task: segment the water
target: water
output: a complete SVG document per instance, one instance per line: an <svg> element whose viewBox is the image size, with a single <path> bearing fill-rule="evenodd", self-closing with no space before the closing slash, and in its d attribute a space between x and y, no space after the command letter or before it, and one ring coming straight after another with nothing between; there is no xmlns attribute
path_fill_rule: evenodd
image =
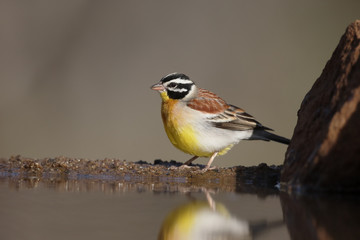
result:
<svg viewBox="0 0 360 240"><path fill-rule="evenodd" d="M160 236L168 240L172 234L185 239L359 239L359 220L360 214L359 200L355 197L322 197L291 197L274 189L253 189L245 192L243 186L231 187L208 187L194 186L180 180L170 182L162 181L144 181L140 179L128 181L111 179L51 179L4 177L0 178L0 227L1 239L88 239L156 239Z"/></svg>

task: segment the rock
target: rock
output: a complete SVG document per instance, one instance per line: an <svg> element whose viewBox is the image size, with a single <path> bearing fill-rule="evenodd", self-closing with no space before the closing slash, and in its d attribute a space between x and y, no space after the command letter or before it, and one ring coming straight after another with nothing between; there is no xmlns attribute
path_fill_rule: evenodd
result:
<svg viewBox="0 0 360 240"><path fill-rule="evenodd" d="M287 150L281 178L282 184L290 190L296 189L322 191L360 191L360 185L360 61L360 19L348 26L331 58L327 63L322 73L305 97L298 112L298 121L290 144Z"/></svg>

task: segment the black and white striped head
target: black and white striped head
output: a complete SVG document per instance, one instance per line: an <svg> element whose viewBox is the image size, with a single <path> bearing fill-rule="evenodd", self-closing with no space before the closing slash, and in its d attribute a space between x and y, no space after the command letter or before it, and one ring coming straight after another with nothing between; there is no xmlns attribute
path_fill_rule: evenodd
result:
<svg viewBox="0 0 360 240"><path fill-rule="evenodd" d="M171 98L172 99L177 99L186 100L191 98L196 91L196 87L194 83L189 77L184 74L180 73L171 73L162 78L159 83L156 84L151 87L154 90L156 90L163 94L166 93L167 97Z"/></svg>

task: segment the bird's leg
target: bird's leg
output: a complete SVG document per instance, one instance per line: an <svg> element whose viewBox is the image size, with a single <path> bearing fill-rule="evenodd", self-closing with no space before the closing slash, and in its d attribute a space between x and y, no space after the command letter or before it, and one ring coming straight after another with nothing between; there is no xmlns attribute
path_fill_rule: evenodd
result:
<svg viewBox="0 0 360 240"><path fill-rule="evenodd" d="M184 164L179 167L179 169L183 169L192 168L189 166L196 158L197 160L198 156L193 156L193 157L186 161Z"/></svg>
<svg viewBox="0 0 360 240"><path fill-rule="evenodd" d="M193 157L187 161L182 165L178 168L181 169L187 169L192 167L190 166L189 166L192 162L198 158L198 156L195 156Z"/></svg>
<svg viewBox="0 0 360 240"><path fill-rule="evenodd" d="M193 157L184 163L184 165L189 165L195 160L199 157L197 156L195 156Z"/></svg>
<svg viewBox="0 0 360 240"><path fill-rule="evenodd" d="M216 211L216 202L214 200L211 196L209 192L207 191L205 191L205 193L208 203L210 207L213 211Z"/></svg>
<svg viewBox="0 0 360 240"><path fill-rule="evenodd" d="M210 159L209 160L206 166L202 171L205 172L209 169L211 165L218 153L219 152L214 152Z"/></svg>

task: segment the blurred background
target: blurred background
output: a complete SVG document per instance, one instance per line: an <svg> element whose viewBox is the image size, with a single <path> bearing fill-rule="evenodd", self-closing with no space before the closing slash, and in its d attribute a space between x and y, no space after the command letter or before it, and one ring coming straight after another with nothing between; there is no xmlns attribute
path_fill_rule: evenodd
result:
<svg viewBox="0 0 360 240"><path fill-rule="evenodd" d="M321 72L338 43L348 24L360 18L360 1L223 1L70 1L38 0L26 1L0 0L0 158L18 154L35 158L62 156L93 159L114 158L132 161L144 160L151 162L155 159L185 161L191 157L174 148L168 140L162 125L160 114L160 96L149 87L170 72L182 72L188 75L201 87L215 92L229 103L243 108L266 126L275 129L277 134L291 138L297 119L296 115L303 98ZM221 166L269 164L279 164L283 163L286 145L256 141L242 141L227 154L215 160L214 165ZM201 159L196 162L206 163L208 159Z"/></svg>

